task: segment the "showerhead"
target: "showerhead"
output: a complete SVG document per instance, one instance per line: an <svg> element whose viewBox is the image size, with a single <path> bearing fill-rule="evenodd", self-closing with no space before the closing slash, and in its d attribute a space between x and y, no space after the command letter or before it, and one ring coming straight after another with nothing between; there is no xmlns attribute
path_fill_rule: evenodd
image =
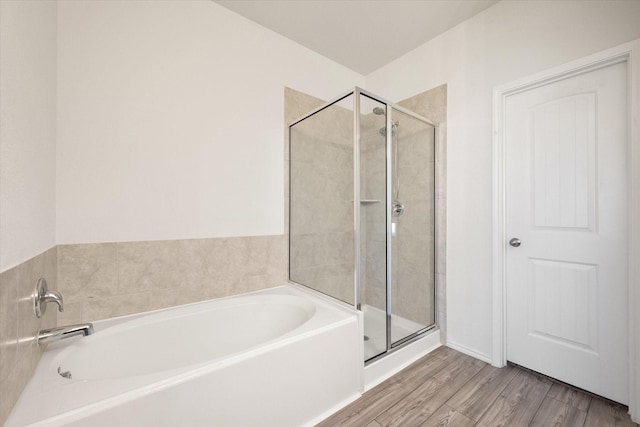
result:
<svg viewBox="0 0 640 427"><path fill-rule="evenodd" d="M373 109L373 113L377 115L385 115L386 112L384 108L380 107L376 107Z"/></svg>
<svg viewBox="0 0 640 427"><path fill-rule="evenodd" d="M392 122L392 126L391 131L392 131L392 135L395 135L396 131L396 130L399 126L399 121L394 121L396 122ZM380 135L385 136L386 136L387 128L386 126L379 129L379 131Z"/></svg>

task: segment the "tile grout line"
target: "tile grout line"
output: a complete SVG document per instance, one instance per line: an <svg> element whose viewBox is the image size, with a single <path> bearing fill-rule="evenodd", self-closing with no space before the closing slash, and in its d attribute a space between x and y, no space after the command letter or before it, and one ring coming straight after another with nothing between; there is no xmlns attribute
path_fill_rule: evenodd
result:
<svg viewBox="0 0 640 427"><path fill-rule="evenodd" d="M377 417L384 413L399 403L410 394L419 388L423 384L418 384L400 397L397 401L390 405L380 412L371 420L368 422L374 421L381 425L382 425L377 419ZM435 358L447 364L443 368L447 367L451 364L447 361L435 356ZM432 379L437 373L432 374L432 375L425 379L425 381ZM413 363L417 363L417 361Z"/></svg>
<svg viewBox="0 0 640 427"><path fill-rule="evenodd" d="M459 411L460 410L452 405L448 405L448 402L466 385L471 382L474 378L480 374L480 373L484 368L483 366L477 373L470 378L455 391L441 406L441 407L445 405L450 407L460 414L473 421L475 426L478 422L478 420L475 420ZM480 417L480 418L484 415L484 411ZM491 404L498 398L496 397ZM491 365L487 364L485 367ZM438 410L441 408L439 406Z"/></svg>
<svg viewBox="0 0 640 427"><path fill-rule="evenodd" d="M452 394L450 398L454 396L458 391L474 378L478 375L482 368L481 369L464 383L459 386ZM448 400L444 402L438 407L437 407L435 411L431 414L429 416L424 422L420 424L420 426L424 425L431 416L444 406L445 406L449 399L446 399ZM411 391L413 392L414 391L422 385L420 384L415 388ZM458 412L457 409L453 408L454 407L449 406L457 412ZM436 374L433 374L429 379L433 378ZM451 365L451 363L447 363L447 367ZM378 421L374 419L377 423ZM396 404L398 403L400 402L396 402ZM460 414L463 415L464 417L464 414Z"/></svg>
<svg viewBox="0 0 640 427"><path fill-rule="evenodd" d="M444 402L430 415L429 416L425 421L418 426L419 427L420 427L426 424L427 421L444 406L449 406L445 404L447 403L445 402ZM454 411L458 412L455 408L451 408L455 410ZM460 388L462 388L463 384ZM455 391L459 391L459 389ZM463 415L464 417L464 414L460 414ZM454 393L455 395L455 392Z"/></svg>
<svg viewBox="0 0 640 427"><path fill-rule="evenodd" d="M497 394L495 398L491 401L491 403L486 406L486 408L479 417L478 420L474 420L477 425L486 413L500 397L504 391L509 385L517 376L517 371L513 376ZM497 368L500 369L502 368Z"/></svg>
<svg viewBox="0 0 640 427"><path fill-rule="evenodd" d="M589 403L586 408L585 411L588 417L589 411L591 408L594 398L593 396L589 396L590 398ZM587 417L585 417L585 423L586 425L586 421Z"/></svg>
<svg viewBox="0 0 640 427"><path fill-rule="evenodd" d="M590 396L588 397L590 398L589 403L587 407L587 409L583 410L579 409L579 408L574 406L569 402L564 402L554 397L548 395L548 392L546 396L545 394L545 398L548 398L555 401L571 407L581 412L588 413L592 402L594 398Z"/></svg>
<svg viewBox="0 0 640 427"><path fill-rule="evenodd" d="M443 407L447 407L451 409L458 414L469 420L473 423L474 427L478 422L471 418L460 412L455 408L446 404L447 403L443 403L430 417L417 427L421 427L425 425L429 419L430 418L439 410Z"/></svg>
<svg viewBox="0 0 640 427"><path fill-rule="evenodd" d="M392 404L387 407L382 411L380 412L371 420L368 422L374 421L379 424L382 425L377 419L377 417L384 413L399 403L410 394L416 390L422 385L420 383L413 388L411 388L408 392L404 394L396 401ZM436 374L435 372L434 374L425 379L425 381L432 379ZM442 368L449 366L449 363L441 359L436 357L439 360L446 363L446 365Z"/></svg>

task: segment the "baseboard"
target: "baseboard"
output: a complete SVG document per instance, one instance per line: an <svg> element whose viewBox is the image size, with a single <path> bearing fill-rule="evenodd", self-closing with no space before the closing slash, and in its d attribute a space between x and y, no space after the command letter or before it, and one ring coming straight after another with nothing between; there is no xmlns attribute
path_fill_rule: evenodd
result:
<svg viewBox="0 0 640 427"><path fill-rule="evenodd" d="M449 340L448 339L446 346L465 354L470 356L488 363L492 365L492 358L486 354L480 353L474 350L460 344L455 343Z"/></svg>
<svg viewBox="0 0 640 427"><path fill-rule="evenodd" d="M356 393L319 415L310 420L303 425L305 427L312 427L331 416L332 415L355 401L362 396L360 393Z"/></svg>

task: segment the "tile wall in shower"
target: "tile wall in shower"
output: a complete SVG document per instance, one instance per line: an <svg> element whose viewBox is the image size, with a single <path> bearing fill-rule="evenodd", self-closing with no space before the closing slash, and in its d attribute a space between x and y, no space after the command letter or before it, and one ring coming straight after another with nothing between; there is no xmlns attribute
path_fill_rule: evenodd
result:
<svg viewBox="0 0 640 427"><path fill-rule="evenodd" d="M293 155L297 156L290 171L294 183L292 199L294 199L291 235L290 276L292 280L352 304L354 300L353 172L353 111L338 105L332 105L295 126L292 131L295 145ZM285 89L285 118L292 121L325 102L290 89ZM289 171L289 156L285 160L285 167ZM290 155L287 149L284 155ZM288 204L284 210L290 210ZM285 229L289 231L288 223Z"/></svg>
<svg viewBox="0 0 640 427"><path fill-rule="evenodd" d="M55 304L49 306L43 317L37 319L34 312L32 295L37 281L41 277L46 279L49 288L55 290L57 286L57 251L54 247L0 274L0 425L4 424L11 410L33 373L40 359L43 349L36 344L35 337L39 330L56 326L57 308Z"/></svg>
<svg viewBox="0 0 640 427"><path fill-rule="evenodd" d="M401 101L397 104L439 124L438 145L435 161L436 175L435 194L436 200L436 257L435 261L437 305L436 317L441 331L441 335L446 341L446 157L447 135L447 88L445 84ZM384 250L379 250L380 246L376 241L385 239L384 230L378 226L385 221L378 210L371 210L371 214L365 216L362 227L369 229L361 243L363 265L363 298L372 306L384 308L384 275L377 271L386 264ZM367 182L379 181L375 177L384 173L384 144L374 143L380 138L377 118L372 114L361 116L362 123L361 132L362 150L361 154L362 172L366 175L362 185L363 199L373 199L381 198L374 185L367 189ZM286 87L285 92L285 234L289 229L289 159L288 124L312 110L324 104L325 101ZM326 275L325 282L329 293L338 291L331 284L329 278L332 274L338 280L344 281L348 275L353 275L352 266L340 264L338 259L327 259L325 265L333 262L333 268L317 268L317 275ZM423 307L433 305L433 300L409 300L400 302L395 307L401 307L400 315L407 318L419 319L418 311L423 311ZM409 269L399 269L400 283L412 283L409 276L414 272ZM408 260L410 264L419 265L429 258L424 256L420 259ZM405 289L397 297L413 295L410 289ZM415 171L420 169L420 164L404 164ZM420 161L419 157L407 157L404 162ZM410 250L405 252L410 258L412 253L419 254ZM367 120L371 121L371 125L367 127ZM425 292L418 295L429 296ZM410 176L405 180L410 183ZM351 235L344 237L351 239Z"/></svg>
<svg viewBox="0 0 640 427"><path fill-rule="evenodd" d="M432 121L439 124L438 143L438 151L436 155L436 185L435 189L436 203L436 258L435 262L436 282L437 308L436 319L441 331L442 341L446 342L446 229L446 176L447 128L447 85L445 84L398 102L399 105ZM412 293L406 291L406 296Z"/></svg>

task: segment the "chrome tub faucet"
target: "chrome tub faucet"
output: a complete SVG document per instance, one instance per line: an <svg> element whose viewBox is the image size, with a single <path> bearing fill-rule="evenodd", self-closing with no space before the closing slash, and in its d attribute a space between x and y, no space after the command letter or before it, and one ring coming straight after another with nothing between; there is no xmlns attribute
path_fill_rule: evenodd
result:
<svg viewBox="0 0 640 427"><path fill-rule="evenodd" d="M36 339L38 344L42 345L58 341L77 336L87 336L94 333L94 329L92 323L86 323L84 324L78 324L42 330L38 332Z"/></svg>
<svg viewBox="0 0 640 427"><path fill-rule="evenodd" d="M38 332L36 339L37 343L41 345L77 336L86 336L94 333L94 329L92 323L85 323L42 330ZM64 310L63 297L59 292L49 290L45 278L40 278L37 282L33 296L35 316L39 318L45 313L48 302L56 303L60 312Z"/></svg>

